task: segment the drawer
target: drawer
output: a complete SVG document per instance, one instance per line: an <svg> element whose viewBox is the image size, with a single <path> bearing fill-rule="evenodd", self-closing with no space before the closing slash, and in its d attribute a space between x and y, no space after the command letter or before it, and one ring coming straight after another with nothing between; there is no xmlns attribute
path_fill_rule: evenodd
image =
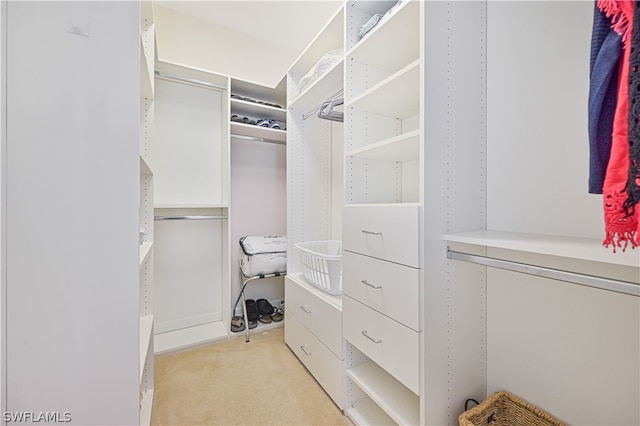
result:
<svg viewBox="0 0 640 426"><path fill-rule="evenodd" d="M377 311L400 322L416 331L420 331L419 311L420 313L419 269L409 267L349 252L343 252L343 290L345 294L372 308Z"/></svg>
<svg viewBox="0 0 640 426"><path fill-rule="evenodd" d="M321 290L312 290L306 286L299 284L287 277L285 280L285 303L288 313L290 312L338 357L344 359L343 353L342 326L342 311L336 306L330 303L317 293Z"/></svg>
<svg viewBox="0 0 640 426"><path fill-rule="evenodd" d="M345 295L343 302L344 319L343 324L343 336L365 355L376 363L417 395L419 395L419 344L420 334Z"/></svg>
<svg viewBox="0 0 640 426"><path fill-rule="evenodd" d="M310 323L310 314L311 312L309 292L304 289L298 284L289 278L285 276L285 306L287 315L292 315L307 327Z"/></svg>
<svg viewBox="0 0 640 426"><path fill-rule="evenodd" d="M340 359L330 350L317 339L316 343L313 347L312 352L313 361L311 371L316 379L338 406L341 410L344 408L342 392L345 373L343 369L344 362Z"/></svg>
<svg viewBox="0 0 640 426"><path fill-rule="evenodd" d="M419 205L367 205L365 206L348 206L344 208L343 225L343 250L354 252L418 268L421 266L419 243Z"/></svg>
<svg viewBox="0 0 640 426"><path fill-rule="evenodd" d="M327 393L342 410L343 407L342 384L344 375L343 366L343 361L336 356L305 327L296 318L291 316L285 319L285 342L298 358L314 377Z"/></svg>
<svg viewBox="0 0 640 426"><path fill-rule="evenodd" d="M307 368L311 369L313 347L312 334L304 327L300 321L293 317L285 315L285 325L284 329L285 333L285 342L294 353Z"/></svg>

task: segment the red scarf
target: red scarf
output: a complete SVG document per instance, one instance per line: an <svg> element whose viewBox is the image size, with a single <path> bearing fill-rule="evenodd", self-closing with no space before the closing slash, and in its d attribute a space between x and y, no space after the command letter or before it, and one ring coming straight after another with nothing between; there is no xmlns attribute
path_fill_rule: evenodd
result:
<svg viewBox="0 0 640 426"><path fill-rule="evenodd" d="M638 215L626 217L623 205L627 197L626 187L629 168L629 140L628 136L629 126L628 120L629 102L629 66L631 33L633 24L634 2L626 0L598 0L598 8L612 20L612 26L615 31L622 36L623 50L620 66L618 96L613 126L611 153L605 176L603 188L603 200L606 236L603 245L607 247L612 244L614 253L617 247L622 247L623 252L630 243L632 248L638 245Z"/></svg>

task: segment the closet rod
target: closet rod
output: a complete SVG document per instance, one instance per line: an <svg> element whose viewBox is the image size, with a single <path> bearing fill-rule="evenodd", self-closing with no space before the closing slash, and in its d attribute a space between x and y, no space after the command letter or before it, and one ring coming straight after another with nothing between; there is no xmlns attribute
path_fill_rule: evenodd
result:
<svg viewBox="0 0 640 426"><path fill-rule="evenodd" d="M177 75L164 73L164 72L155 71L155 75L161 78L178 81L180 82L192 84L202 86L213 89L220 90L227 90L227 87L195 79L183 77Z"/></svg>
<svg viewBox="0 0 640 426"><path fill-rule="evenodd" d="M256 141L268 143L272 143L277 144L286 145L286 142L274 140L272 139L267 139L259 137L250 136L234 134L230 134L230 137L235 138L246 140Z"/></svg>
<svg viewBox="0 0 640 426"><path fill-rule="evenodd" d="M328 98L323 101L318 105L308 112L304 114L303 115L303 120L305 120L312 116L318 112L323 102L327 100L332 100L345 92L344 91L343 89L342 89L337 92Z"/></svg>
<svg viewBox="0 0 640 426"><path fill-rule="evenodd" d="M447 247L447 258L455 260L463 261L521 273L547 278L620 293L636 296L640 296L640 284L624 281L560 270L495 258L454 251Z"/></svg>
<svg viewBox="0 0 640 426"><path fill-rule="evenodd" d="M178 220L209 220L224 219L228 219L228 215L185 215L181 216L155 216L154 219L155 221Z"/></svg>

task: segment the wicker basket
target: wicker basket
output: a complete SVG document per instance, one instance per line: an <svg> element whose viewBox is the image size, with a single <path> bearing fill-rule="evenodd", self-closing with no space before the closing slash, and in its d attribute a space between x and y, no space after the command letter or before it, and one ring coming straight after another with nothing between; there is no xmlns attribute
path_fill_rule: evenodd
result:
<svg viewBox="0 0 640 426"><path fill-rule="evenodd" d="M460 426L567 426L545 411L505 391L497 391L477 406L466 411L459 416L459 422Z"/></svg>

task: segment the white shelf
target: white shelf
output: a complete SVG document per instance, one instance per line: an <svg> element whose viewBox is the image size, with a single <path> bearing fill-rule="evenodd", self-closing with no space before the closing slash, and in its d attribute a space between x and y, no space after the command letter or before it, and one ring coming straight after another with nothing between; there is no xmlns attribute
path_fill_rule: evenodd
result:
<svg viewBox="0 0 640 426"><path fill-rule="evenodd" d="M152 175L153 173L151 168L149 164L142 154L140 156L140 173L144 175Z"/></svg>
<svg viewBox="0 0 640 426"><path fill-rule="evenodd" d="M154 390L150 389L142 394L142 399L140 403L140 426L147 426L151 424L151 419L153 403Z"/></svg>
<svg viewBox="0 0 640 426"><path fill-rule="evenodd" d="M391 15L368 33L351 49L346 53L347 61L352 59L389 73L393 73L420 57L420 38L415 36L419 31L419 3L415 1L410 1L401 6Z"/></svg>
<svg viewBox="0 0 640 426"><path fill-rule="evenodd" d="M422 204L413 202L407 203L391 203L387 202L385 203L348 203L344 206L347 207L371 207L373 206L380 207L401 206L399 207L411 206L420 207L421 205Z"/></svg>
<svg viewBox="0 0 640 426"><path fill-rule="evenodd" d="M286 122L286 108L279 108L253 102L230 98L231 113L241 116L246 116L254 118L260 118L273 119L283 123Z"/></svg>
<svg viewBox="0 0 640 426"><path fill-rule="evenodd" d="M363 110L389 117L398 118L406 118L418 114L420 105L420 61L416 60L399 71L376 85L351 101L344 107Z"/></svg>
<svg viewBox="0 0 640 426"><path fill-rule="evenodd" d="M200 204L156 204L153 209L227 209L228 205L201 204Z"/></svg>
<svg viewBox="0 0 640 426"><path fill-rule="evenodd" d="M236 137L260 140L264 142L269 142L282 144L286 144L286 131L283 130L267 128L254 125L245 124L241 123L231 122L230 127L231 138Z"/></svg>
<svg viewBox="0 0 640 426"><path fill-rule="evenodd" d="M139 250L140 250L139 261L139 266L142 267L142 266L146 261L151 251L153 244L152 242L146 242L142 244L141 243Z"/></svg>
<svg viewBox="0 0 640 426"><path fill-rule="evenodd" d="M300 108L305 111L318 106L325 100L337 94L343 87L343 81L344 61L341 60L336 63L328 70L294 99L289 105L289 109Z"/></svg>
<svg viewBox="0 0 640 426"><path fill-rule="evenodd" d="M420 131L416 130L411 132L404 134L350 151L346 155L349 157L357 157L378 160L382 160L402 162L410 161L419 159L420 147Z"/></svg>
<svg viewBox="0 0 640 426"><path fill-rule="evenodd" d="M315 64L323 55L330 51L343 47L344 29L344 7L341 5L334 15L303 52L295 61L289 72L294 77L296 87L300 80Z"/></svg>
<svg viewBox="0 0 640 426"><path fill-rule="evenodd" d="M611 247L607 248L602 246L602 240L568 237L485 230L468 232L447 234L442 237L445 241L505 249L545 255L557 256L589 261L593 261L640 268L640 252L637 248L632 251L629 247L624 253L619 247L614 254Z"/></svg>
<svg viewBox="0 0 640 426"><path fill-rule="evenodd" d="M411 425L420 423L420 398L394 378L387 372L371 361L366 362L347 370L347 376L359 387L392 419L397 423Z"/></svg>
<svg viewBox="0 0 640 426"><path fill-rule="evenodd" d="M260 100L280 105L283 111L286 111L286 78L283 78L281 82L275 87L270 87L238 79L232 78L230 84L230 94L244 97L248 97L255 100Z"/></svg>
<svg viewBox="0 0 640 426"><path fill-rule="evenodd" d="M140 348L139 346L140 354L140 384L142 382L146 360L149 353L150 343L152 338L153 332L153 325L154 319L153 315L149 315L140 317Z"/></svg>
<svg viewBox="0 0 640 426"><path fill-rule="evenodd" d="M154 350L156 355L186 348L215 341L228 339L229 333L222 321L202 325L154 335Z"/></svg>
<svg viewBox="0 0 640 426"><path fill-rule="evenodd" d="M366 398L354 405L346 409L345 410L345 414L357 425L367 426L372 425L390 425L395 423L393 419L386 414L379 406L370 399Z"/></svg>

